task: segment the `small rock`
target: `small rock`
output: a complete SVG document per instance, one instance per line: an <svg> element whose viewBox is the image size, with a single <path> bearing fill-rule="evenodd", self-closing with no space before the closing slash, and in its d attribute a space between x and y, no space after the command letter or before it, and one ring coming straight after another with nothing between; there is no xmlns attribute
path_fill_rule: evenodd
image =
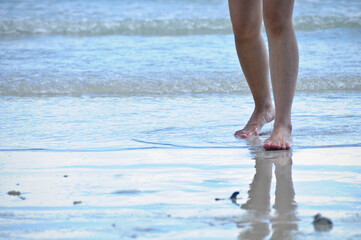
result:
<svg viewBox="0 0 361 240"><path fill-rule="evenodd" d="M78 205L82 203L82 201L75 201L74 200L73 205Z"/></svg>
<svg viewBox="0 0 361 240"><path fill-rule="evenodd" d="M332 221L328 218L324 217L321 217L323 216L319 213L314 216L313 226L314 225L315 230L320 231L330 231L328 230L332 229L333 225Z"/></svg>
<svg viewBox="0 0 361 240"><path fill-rule="evenodd" d="M66 178L69 176L67 175L62 176L65 178Z"/></svg>
<svg viewBox="0 0 361 240"><path fill-rule="evenodd" d="M113 222L112 227L116 227L116 224L114 223Z"/></svg>
<svg viewBox="0 0 361 240"><path fill-rule="evenodd" d="M237 191L235 192L231 195L229 199L233 200L232 201L232 202L236 201L237 197L237 195L240 193ZM227 199L221 198L216 198L213 200L218 201L225 200Z"/></svg>
<svg viewBox="0 0 361 240"><path fill-rule="evenodd" d="M235 192L231 195L230 199L236 199L238 194L240 193L237 191Z"/></svg>
<svg viewBox="0 0 361 240"><path fill-rule="evenodd" d="M15 196L20 196L21 194L21 192L19 191L11 190L13 191L9 191L8 194L8 195Z"/></svg>

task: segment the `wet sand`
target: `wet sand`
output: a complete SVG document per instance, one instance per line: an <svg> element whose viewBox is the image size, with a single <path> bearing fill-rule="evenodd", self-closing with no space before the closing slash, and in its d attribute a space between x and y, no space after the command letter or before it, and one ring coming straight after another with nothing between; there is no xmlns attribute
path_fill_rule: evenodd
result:
<svg viewBox="0 0 361 240"><path fill-rule="evenodd" d="M0 239L222 239L361 239L361 234L361 147L316 148L312 149L296 149L292 151L264 151L255 138L248 148L240 149L154 149L99 152L0 152ZM312 223L317 212L333 221L333 228L322 231L316 229ZM229 197L236 191L240 192L233 201ZM11 191L21 192L18 195L7 194Z"/></svg>

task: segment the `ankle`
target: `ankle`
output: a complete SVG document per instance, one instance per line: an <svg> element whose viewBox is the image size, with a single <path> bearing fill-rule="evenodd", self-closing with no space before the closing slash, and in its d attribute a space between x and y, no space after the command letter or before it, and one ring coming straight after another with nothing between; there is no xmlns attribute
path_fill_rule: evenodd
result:
<svg viewBox="0 0 361 240"><path fill-rule="evenodd" d="M255 112L267 112L274 111L274 108L271 100L269 101L268 101L261 103L255 103Z"/></svg>
<svg viewBox="0 0 361 240"><path fill-rule="evenodd" d="M279 121L275 121L274 125L274 129L284 129L290 132L291 134L292 130L292 125L291 121L281 122Z"/></svg>

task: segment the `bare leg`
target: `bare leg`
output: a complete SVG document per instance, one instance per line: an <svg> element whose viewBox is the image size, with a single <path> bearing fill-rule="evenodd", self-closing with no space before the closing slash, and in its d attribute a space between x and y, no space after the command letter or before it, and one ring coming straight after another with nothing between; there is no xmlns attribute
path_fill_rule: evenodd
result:
<svg viewBox="0 0 361 240"><path fill-rule="evenodd" d="M265 44L260 32L262 20L262 4L261 0L229 0L230 13L235 37L235 41L238 57L240 61L242 69L246 78L254 99L255 105L254 111L245 127L235 133L235 136L245 138L254 135L259 135L263 125L273 120L274 118L274 109L272 103L268 77L269 73L268 60Z"/></svg>
<svg viewBox="0 0 361 240"><path fill-rule="evenodd" d="M298 47L292 21L292 17L294 4L294 0L264 0L264 21L268 38L270 57L270 61L271 77L276 111L276 115L273 132L270 137L265 141L264 146L265 149L289 149L292 145L292 137L291 110L296 84L298 72Z"/></svg>

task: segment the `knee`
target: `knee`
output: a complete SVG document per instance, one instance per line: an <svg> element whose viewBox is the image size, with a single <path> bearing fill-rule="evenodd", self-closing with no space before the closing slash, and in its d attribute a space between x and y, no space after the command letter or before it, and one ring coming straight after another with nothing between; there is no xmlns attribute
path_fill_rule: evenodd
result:
<svg viewBox="0 0 361 240"><path fill-rule="evenodd" d="M233 30L236 41L242 41L252 39L254 39L260 32L261 23L259 21L245 18L246 19L238 18L237 21L232 21Z"/></svg>
<svg viewBox="0 0 361 240"><path fill-rule="evenodd" d="M274 7L270 8L268 8L264 9L264 22L266 30L268 35L277 36L281 35L283 32L293 26L292 23L292 15L286 14L285 13L285 12L278 8Z"/></svg>

